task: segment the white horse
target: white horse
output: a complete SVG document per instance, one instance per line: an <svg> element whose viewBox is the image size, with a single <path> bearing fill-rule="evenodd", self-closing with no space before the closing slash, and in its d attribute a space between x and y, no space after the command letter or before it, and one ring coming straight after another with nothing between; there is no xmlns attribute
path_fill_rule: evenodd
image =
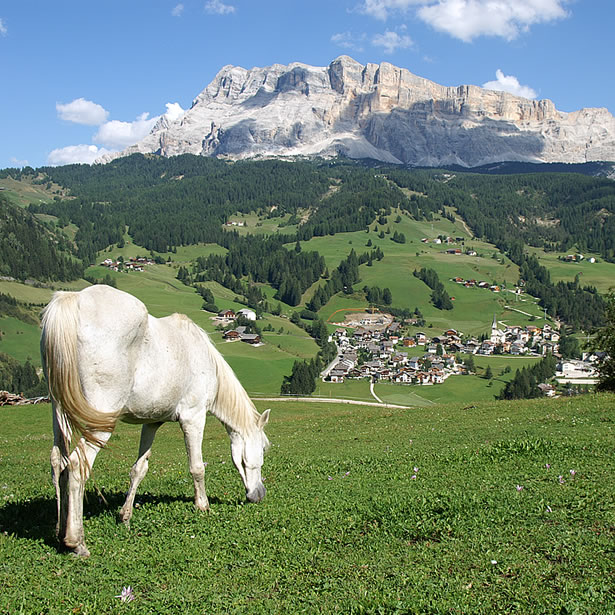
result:
<svg viewBox="0 0 615 615"><path fill-rule="evenodd" d="M176 314L160 319L149 315L144 304L131 295L104 285L96 285L77 292L57 292L43 312L41 347L42 360L52 399L54 443L51 454L52 474L57 496L58 516L57 535L65 547L82 556L89 556L84 540L83 517L84 486L98 452L106 444L118 420L142 425L138 457L130 473L130 487L119 517L126 523L130 521L136 491L148 468L148 460L156 432L163 422L178 421L183 431L195 490L195 506L202 511L209 508L204 483L204 465L202 457L202 438L208 410L225 425L230 437L232 459L244 483L248 501L258 502L266 495L261 476L264 449L269 445L263 429L269 418L269 409L260 416L238 379L202 329L184 315ZM74 433L82 436L71 454L70 443Z"/></svg>

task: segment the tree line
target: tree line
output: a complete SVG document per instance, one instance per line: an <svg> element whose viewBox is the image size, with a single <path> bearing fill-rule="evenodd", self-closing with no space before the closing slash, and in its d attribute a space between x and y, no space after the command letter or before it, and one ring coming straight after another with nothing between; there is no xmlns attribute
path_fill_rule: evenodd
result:
<svg viewBox="0 0 615 615"><path fill-rule="evenodd" d="M453 303L448 293L445 289L436 271L430 268L423 267L419 270L414 270L413 275L424 282L428 286L432 289L431 297L431 301L436 308L443 310L449 310L453 309Z"/></svg>

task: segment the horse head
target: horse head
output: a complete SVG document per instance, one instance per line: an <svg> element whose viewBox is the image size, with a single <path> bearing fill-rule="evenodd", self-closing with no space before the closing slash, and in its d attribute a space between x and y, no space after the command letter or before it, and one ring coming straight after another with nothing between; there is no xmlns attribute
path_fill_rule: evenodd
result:
<svg viewBox="0 0 615 615"><path fill-rule="evenodd" d="M264 428L268 421L270 412L268 408L258 419L255 429L243 435L235 431L230 431L231 450L232 460L242 479L245 487L247 500L255 503L261 501L265 496L266 490L262 482L261 471L265 451L269 444L267 437L264 432Z"/></svg>

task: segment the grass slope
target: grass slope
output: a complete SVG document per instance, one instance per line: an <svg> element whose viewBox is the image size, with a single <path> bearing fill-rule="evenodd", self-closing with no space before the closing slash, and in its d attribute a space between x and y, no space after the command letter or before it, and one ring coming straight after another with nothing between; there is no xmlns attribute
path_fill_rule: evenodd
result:
<svg viewBox="0 0 615 615"><path fill-rule="evenodd" d="M273 444L266 456L264 470L268 494L262 505L246 505L240 480L231 463L225 430L213 419L206 430L207 487L212 506L210 514L195 512L181 433L176 425L164 425L155 444L148 475L142 484L130 531L115 521L138 445L138 428L121 424L107 449L100 454L87 490L85 532L92 556L86 561L56 552L54 533L55 501L47 464L51 440L48 406L4 408L0 489L0 612L7 613L311 613L615 613L613 562L615 532L614 449L615 398L610 394L572 399L442 405L409 411L328 404L274 403L268 433ZM135 600L124 604L117 596L130 584Z"/></svg>
<svg viewBox="0 0 615 615"><path fill-rule="evenodd" d="M382 261L360 267L361 280L355 287L359 292L349 296L335 296L319 311L322 318L333 322L340 319L339 309L363 309L367 305L360 289L365 285L391 288L394 307L413 309L419 307L427 321L422 331L435 335L450 326L467 335L479 335L489 330L495 313L499 322L511 325L543 324L543 313L534 299L523 295L519 298L509 292L518 278L518 268L491 245L472 238L464 224L458 218L454 223L445 218L417 222L400 212L393 212L385 225L372 224L369 230L314 238L301 244L304 250L316 250L323 255L331 272L353 249L359 254L372 249L367 243L381 248L385 255ZM100 279L110 272L121 289L133 294L143 301L154 316L163 316L175 312L184 312L209 332L236 371L250 393L268 396L278 394L283 376L289 374L294 360L314 357L317 347L304 331L291 324L289 320L267 315L261 325L271 324L275 332L265 332L266 347L257 350L245 344L224 344L220 334L215 331L209 314L201 310L202 300L194 290L176 280L178 268L183 265L189 268L196 258L213 253L222 254L226 251L219 246L199 245L178 248L176 252L161 255L170 263L147 267L144 273L115 273L97 265L88 269L88 274ZM500 389L497 382L487 389L486 382L454 378L444 385L402 391L397 386L381 392L382 398L393 403L429 404L431 400L488 399ZM611 284L613 264L603 263L570 265L557 261L555 255L539 252L540 260L549 263L554 279L572 279L580 270L582 284L596 284L602 291ZM21 360L30 355L38 365L38 335L35 328L26 331L9 322L1 321L6 335L0 343L0 349ZM455 298L453 311L440 311L430 304L430 288L411 274L421 266L435 269L449 294ZM0 290L24 302L44 304L51 298L53 288L37 288L8 281L0 281ZM345 383L337 385L321 385L315 394L329 397L370 399L369 391L363 384ZM464 246L476 250L478 256L448 255L444 244L422 243L421 238L435 239L438 235L464 238ZM148 253L125 235L123 248L113 247L99 253L99 262L108 257L126 259ZM254 214L235 218L248 220L248 226L239 228L241 233L286 231L278 226L280 219L260 219ZM214 282L207 282L220 309L241 309L234 293ZM466 288L450 280L457 276L500 283L505 289L500 294L476 288ZM282 312L286 316L299 309L310 299L319 281L304 293L302 305L295 307L282 304ZM83 280L69 284L56 285L56 289L79 289L87 285ZM390 238L396 230L406 236L406 244L393 243ZM264 291L272 305L276 305L274 289L264 285ZM263 360L268 361L267 370L262 370ZM390 231L381 238L380 231ZM512 359L513 372L517 365Z"/></svg>

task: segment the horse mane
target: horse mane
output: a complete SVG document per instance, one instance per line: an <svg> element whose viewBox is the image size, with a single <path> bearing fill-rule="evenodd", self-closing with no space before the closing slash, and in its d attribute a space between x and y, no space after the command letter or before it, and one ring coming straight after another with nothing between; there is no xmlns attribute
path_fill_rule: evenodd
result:
<svg viewBox="0 0 615 615"><path fill-rule="evenodd" d="M51 301L42 313L41 354L51 397L60 407L72 431L78 433L88 442L100 448L105 443L94 435L95 431L112 432L118 419L115 414L103 413L93 407L85 397L80 380L77 360L78 292L59 292L55 292ZM66 441L70 439L70 434L64 434Z"/></svg>
<svg viewBox="0 0 615 615"><path fill-rule="evenodd" d="M224 424L231 429L243 435L249 435L257 429L260 415L247 393L234 372L210 339L206 332L187 317L185 317L199 332L203 338L210 357L216 368L218 385L217 393L210 411Z"/></svg>

